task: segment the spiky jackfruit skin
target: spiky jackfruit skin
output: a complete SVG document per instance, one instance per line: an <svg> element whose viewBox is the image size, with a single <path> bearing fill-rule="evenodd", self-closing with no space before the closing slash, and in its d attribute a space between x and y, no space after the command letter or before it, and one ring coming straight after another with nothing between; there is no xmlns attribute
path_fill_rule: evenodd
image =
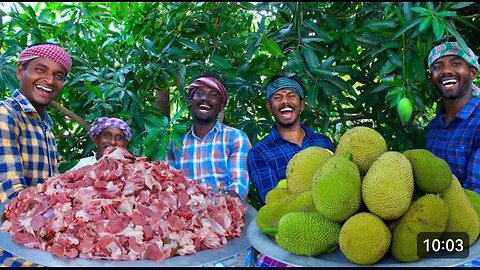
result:
<svg viewBox="0 0 480 270"><path fill-rule="evenodd" d="M365 175L372 164L380 155L387 151L386 141L380 133L371 128L363 126L357 126L347 130L340 138L334 155L343 156L349 151L352 155L352 160L358 167L361 175Z"/></svg>
<svg viewBox="0 0 480 270"><path fill-rule="evenodd" d="M277 188L279 187L272 189L266 194L265 200L265 204L270 204L278 200L289 196L290 194L286 188Z"/></svg>
<svg viewBox="0 0 480 270"><path fill-rule="evenodd" d="M450 185L452 177L451 178L452 173L448 163L444 160L436 156L426 149L413 149L402 152L409 160L412 166L414 177L415 185L421 190L428 193L440 193L447 189Z"/></svg>
<svg viewBox="0 0 480 270"><path fill-rule="evenodd" d="M267 227L277 227L279 221L282 216L290 212L317 212L313 202L311 191L308 191L303 193L297 194L291 194L284 198L275 201L269 204L262 206L258 211L256 217L256 222L258 226L261 230Z"/></svg>
<svg viewBox="0 0 480 270"><path fill-rule="evenodd" d="M324 163L328 159L333 156L333 152L323 147L311 146L300 151L296 153L288 163L286 168L287 190L291 193L301 193L311 189L311 185L313 177L316 172Z"/></svg>
<svg viewBox="0 0 480 270"><path fill-rule="evenodd" d="M390 246L391 240L391 233L388 227L383 220L369 212L361 212L350 217L342 226L339 237L339 245L340 249L347 259L356 264L365 265L370 265L375 263L384 257Z"/></svg>
<svg viewBox="0 0 480 270"><path fill-rule="evenodd" d="M283 180L280 180L277 184L276 188L287 188L286 181L286 179L281 179Z"/></svg>
<svg viewBox="0 0 480 270"><path fill-rule="evenodd" d="M473 206L470 202L461 185L457 178L453 174L450 186L443 193L443 197L450 209L450 213L447 225L445 229L446 232L466 232L469 236L469 247L477 240L480 230L480 222Z"/></svg>
<svg viewBox="0 0 480 270"><path fill-rule="evenodd" d="M437 195L433 194L426 194L411 204L411 205L407 212L400 219L392 234L391 252L394 258L400 262L414 262L421 259L417 253L417 234L423 232L429 232L433 233L438 232L438 238L442 234L446 227L449 215L449 208L444 200Z"/></svg>
<svg viewBox="0 0 480 270"><path fill-rule="evenodd" d="M470 202L474 208L480 221L480 194L479 194L472 190L464 188L464 191Z"/></svg>
<svg viewBox="0 0 480 270"><path fill-rule="evenodd" d="M335 156L325 162L313 177L312 186L312 195L314 204L318 212L333 221L340 222L344 221L357 212L361 203L361 182L359 170L353 162L343 157Z"/></svg>
<svg viewBox="0 0 480 270"><path fill-rule="evenodd" d="M338 241L341 228L341 225L324 217L319 212L292 212L283 216L280 220L278 226L278 231L275 237L276 243L282 248L296 255L309 256L316 256L336 250L338 247Z"/></svg>
<svg viewBox="0 0 480 270"><path fill-rule="evenodd" d="M401 153L394 151L389 151L382 154L372 165L363 179L362 186L362 198L369 211L374 214L385 220L392 220L401 217L408 209L411 203L414 189L414 179L411 165L407 158Z"/></svg>

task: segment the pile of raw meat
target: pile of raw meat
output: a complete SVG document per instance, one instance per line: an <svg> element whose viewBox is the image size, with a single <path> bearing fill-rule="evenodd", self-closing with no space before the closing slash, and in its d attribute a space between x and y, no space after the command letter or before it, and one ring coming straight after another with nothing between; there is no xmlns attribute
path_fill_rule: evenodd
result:
<svg viewBox="0 0 480 270"><path fill-rule="evenodd" d="M28 247L46 250L60 257L117 260L134 260L138 259L160 261L172 256L192 254L201 250L221 248L231 238L240 236L247 207L238 197L214 193L205 186L187 178L180 172L170 167L163 161L147 162L145 157L136 157L123 148L107 148L107 153L95 164L54 176L48 179L42 184L24 190L7 204L5 210L5 220L0 229L10 233L13 240Z"/></svg>

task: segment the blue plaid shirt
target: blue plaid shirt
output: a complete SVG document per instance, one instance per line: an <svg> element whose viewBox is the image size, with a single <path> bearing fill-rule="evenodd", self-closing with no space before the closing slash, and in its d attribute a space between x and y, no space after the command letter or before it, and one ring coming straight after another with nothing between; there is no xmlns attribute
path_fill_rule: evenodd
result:
<svg viewBox="0 0 480 270"><path fill-rule="evenodd" d="M281 134L273 127L268 135L252 147L248 154L247 161L247 166L250 178L260 198L265 202L265 196L271 189L275 188L279 181L286 178L286 168L291 158L299 151L312 146L316 146L325 148L334 151L334 146L332 142L327 136L316 133L302 125L305 132L305 136L301 147L282 138Z"/></svg>
<svg viewBox="0 0 480 270"><path fill-rule="evenodd" d="M33 106L17 89L13 94L12 97L0 102L0 179L1 183L0 192L0 201L3 202L14 197L22 190L29 186L33 186L44 181L49 177L58 172L58 155L56 149L56 142L52 130L53 123L47 112L45 112L45 119L42 120Z"/></svg>
<svg viewBox="0 0 480 270"><path fill-rule="evenodd" d="M480 193L480 98L474 97L471 101L462 108L455 118L447 125L444 120L446 112L444 108L441 109L433 120L429 123L426 141L426 149L430 151L437 156L443 159L449 164L453 174L456 176L464 188L470 189Z"/></svg>
<svg viewBox="0 0 480 270"><path fill-rule="evenodd" d="M202 139L195 135L193 127L182 137L183 147L183 152L178 149L170 148L167 158L169 165L184 172L187 178L203 183L217 191L235 191L245 201L249 191L249 179L246 167L246 162L247 154L251 147L250 141L245 133L241 130L226 125L217 121L212 130Z"/></svg>

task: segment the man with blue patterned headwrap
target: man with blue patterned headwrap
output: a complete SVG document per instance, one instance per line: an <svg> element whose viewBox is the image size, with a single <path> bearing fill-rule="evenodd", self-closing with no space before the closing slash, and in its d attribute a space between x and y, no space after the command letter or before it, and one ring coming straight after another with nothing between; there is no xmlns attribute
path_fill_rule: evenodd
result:
<svg viewBox="0 0 480 270"><path fill-rule="evenodd" d="M453 173L464 187L480 193L480 135L480 99L473 94L478 88L472 83L478 74L479 65L478 58L470 48L462 48L457 42L447 42L434 47L430 52L427 62L430 73L430 83L438 89L443 98L443 107L438 111L436 117L429 123L426 141L426 149L447 162Z"/></svg>
<svg viewBox="0 0 480 270"><path fill-rule="evenodd" d="M300 151L311 146L316 146L325 148L334 151L334 146L331 140L327 137L321 134L316 133L301 123L300 116L305 107L305 94L304 89L300 83L292 77L277 75L271 79L266 88L266 106L275 119L275 123L268 135L252 147L247 156L247 166L250 178L261 200L265 203L266 194L272 189L276 187L279 181L286 178L286 168L291 158ZM254 266L278 266L283 267L288 265L272 259L260 253Z"/></svg>

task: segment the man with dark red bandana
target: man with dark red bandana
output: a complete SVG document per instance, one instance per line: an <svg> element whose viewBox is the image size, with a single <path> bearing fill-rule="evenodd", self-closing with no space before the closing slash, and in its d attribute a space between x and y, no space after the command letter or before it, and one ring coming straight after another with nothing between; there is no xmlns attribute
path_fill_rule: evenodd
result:
<svg viewBox="0 0 480 270"><path fill-rule="evenodd" d="M183 149L170 149L168 156L168 161L171 166L184 172L187 178L195 180L208 186L214 191L229 193L239 196L242 200L246 200L249 190L249 179L246 167L247 155L251 145L247 136L243 131L223 124L218 118L227 103L227 91L221 79L214 74L204 74L193 81L188 87L189 104L193 119L193 124L186 134L182 137ZM252 257L252 250L251 247L226 259L206 266L251 266Z"/></svg>
<svg viewBox="0 0 480 270"><path fill-rule="evenodd" d="M62 90L66 78L72 66L72 60L68 53L61 47L52 43L38 43L30 46L21 52L17 59L17 77L20 81L18 90L14 91L12 97L0 102L0 179L1 183L0 190L0 203L13 198L22 190L29 186L33 186L40 183L58 172L58 157L54 135L52 131L52 121L46 109L49 104Z"/></svg>

